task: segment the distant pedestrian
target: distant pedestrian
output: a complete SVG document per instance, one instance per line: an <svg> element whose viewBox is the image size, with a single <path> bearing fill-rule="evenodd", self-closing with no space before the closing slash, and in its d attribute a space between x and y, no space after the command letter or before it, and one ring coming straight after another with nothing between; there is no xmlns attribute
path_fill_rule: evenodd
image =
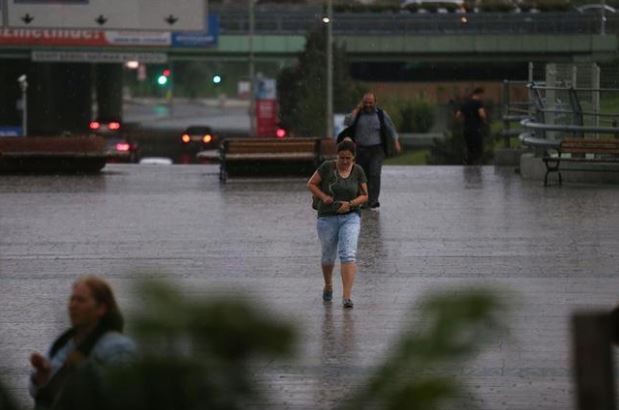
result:
<svg viewBox="0 0 619 410"><path fill-rule="evenodd" d="M321 264L324 281L324 287L322 297L325 302L331 302L333 293L332 276L337 254L339 254L343 286L343 307L348 308L353 308L352 295L352 289L356 273L356 258L357 246L360 229L360 213L359 208L368 200L366 175L361 167L355 163L356 151L355 144L349 140L344 140L337 145L337 159L323 162L308 181L307 186L314 196L319 199L317 209L318 213L317 228L318 235L321 245Z"/></svg>
<svg viewBox="0 0 619 410"><path fill-rule="evenodd" d="M93 276L85 276L74 282L72 291L68 304L68 311L71 327L57 338L51 345L46 355L34 352L29 359L33 369L30 380L30 392L35 401L35 409L50 409L61 400L63 391L81 366L88 363L95 363L99 365L108 365L124 363L135 357L136 349L134 342L122 333L124 321L110 286L103 279Z"/></svg>
<svg viewBox="0 0 619 410"><path fill-rule="evenodd" d="M376 96L372 93L366 93L360 102L344 120L344 125L348 127L339 135L337 142L341 141L346 137L350 138L357 144L357 162L363 169L368 179L368 207L375 210L380 207L379 197L380 193L382 168L385 157L390 153L392 146L396 154L401 152L399 137L392 120L385 110L377 107Z"/></svg>
<svg viewBox="0 0 619 410"><path fill-rule="evenodd" d="M480 164L482 160L483 152L483 127L487 119L487 115L482 100L484 92L483 88L479 87L474 89L470 97L469 96L456 112L456 119L459 120L463 119L463 133L466 149L465 163L469 165Z"/></svg>

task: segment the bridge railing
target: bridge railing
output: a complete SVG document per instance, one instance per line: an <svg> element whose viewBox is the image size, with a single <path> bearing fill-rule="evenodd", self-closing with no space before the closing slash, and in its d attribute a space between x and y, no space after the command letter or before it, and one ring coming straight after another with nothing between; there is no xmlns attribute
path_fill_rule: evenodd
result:
<svg viewBox="0 0 619 410"><path fill-rule="evenodd" d="M408 12L392 13L334 13L333 30L336 35L355 35L370 34L374 35L411 34L587 34L599 34L602 29L599 15L592 13L581 13L574 11L566 12L522 13L469 13L465 14L453 13L412 13ZM323 13L321 7L289 8L272 6L270 7L257 7L255 14L255 32L262 34L303 34L322 25ZM215 8L210 10L219 13L221 34L246 34L249 30L249 18L247 10L241 7L227 7L219 9ZM604 23L604 32L615 33L619 30L619 16L608 14Z"/></svg>
<svg viewBox="0 0 619 410"><path fill-rule="evenodd" d="M525 131L520 134L520 139L525 145L538 146L556 142L567 136L577 138L619 137L619 111L615 108L604 108L604 104L600 105L598 101L619 101L619 89L611 88L575 88L570 86L552 87L533 83L527 84L530 91L530 106L532 110L528 117L520 122Z"/></svg>
<svg viewBox="0 0 619 410"><path fill-rule="evenodd" d="M516 137L521 134L523 130L520 124L521 121L529 118L532 111L529 97L523 99L522 92L518 93L519 90L526 89L528 82L522 81L504 80L502 85L501 102L501 106L502 110L501 114L502 126L501 136L503 139L505 148L512 146L510 141L512 137Z"/></svg>

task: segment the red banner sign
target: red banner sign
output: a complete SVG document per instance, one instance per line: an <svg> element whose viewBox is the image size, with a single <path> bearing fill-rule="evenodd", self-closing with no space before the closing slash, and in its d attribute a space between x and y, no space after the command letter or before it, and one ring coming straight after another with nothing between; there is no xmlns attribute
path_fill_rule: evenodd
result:
<svg viewBox="0 0 619 410"><path fill-rule="evenodd" d="M276 135L278 112L278 107L277 100L273 99L269 99L265 100L256 100L256 133L258 137L273 137Z"/></svg>

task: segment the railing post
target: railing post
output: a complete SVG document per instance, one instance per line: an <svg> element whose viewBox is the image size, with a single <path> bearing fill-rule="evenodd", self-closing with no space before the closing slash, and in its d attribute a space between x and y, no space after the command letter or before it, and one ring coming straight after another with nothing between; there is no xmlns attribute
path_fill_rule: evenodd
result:
<svg viewBox="0 0 619 410"><path fill-rule="evenodd" d="M573 364L576 387L577 410L616 410L612 347L612 323L610 314L606 312L575 313L572 318Z"/></svg>
<svg viewBox="0 0 619 410"><path fill-rule="evenodd" d="M503 106L503 120L504 140L504 147L509 149L510 145L510 132L509 134L510 126L510 120L508 117L510 113L510 84L508 80L504 80L503 83L502 104Z"/></svg>
<svg viewBox="0 0 619 410"><path fill-rule="evenodd" d="M570 106L572 110L573 118L572 125L584 126L584 121L582 109L577 93L573 86L568 89L568 94L570 102ZM578 133L578 137L584 138L584 132L574 132L573 135L575 138Z"/></svg>

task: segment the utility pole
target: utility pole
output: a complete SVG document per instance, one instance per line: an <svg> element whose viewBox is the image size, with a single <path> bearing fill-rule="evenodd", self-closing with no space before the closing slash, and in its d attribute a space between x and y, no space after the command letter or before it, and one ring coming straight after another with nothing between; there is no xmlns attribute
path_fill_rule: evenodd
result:
<svg viewBox="0 0 619 410"><path fill-rule="evenodd" d="M22 136L28 136L27 123L28 114L27 109L27 90L28 86L26 74L22 74L17 80L19 84L22 94Z"/></svg>
<svg viewBox="0 0 619 410"><path fill-rule="evenodd" d="M605 0L601 0L601 20L600 35L605 36L606 34L606 2Z"/></svg>
<svg viewBox="0 0 619 410"><path fill-rule="evenodd" d="M255 72L254 49L255 18L255 0L248 0L249 26L248 47L249 45L249 72L250 88L249 92L250 100L249 112L250 124L250 129L249 136L253 138L256 134L256 107L255 84Z"/></svg>
<svg viewBox="0 0 619 410"><path fill-rule="evenodd" d="M322 20L326 23L327 34L326 55L327 60L326 87L326 138L331 139L333 138L333 127L334 129L333 120L333 37L332 29L333 21L333 13L332 0L327 0L327 14L326 19Z"/></svg>

